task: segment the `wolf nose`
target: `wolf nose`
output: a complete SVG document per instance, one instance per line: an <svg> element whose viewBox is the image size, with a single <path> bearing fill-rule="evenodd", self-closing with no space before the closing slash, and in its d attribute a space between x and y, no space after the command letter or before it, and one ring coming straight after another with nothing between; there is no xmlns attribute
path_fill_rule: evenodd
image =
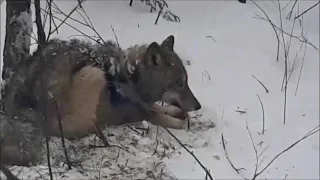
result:
<svg viewBox="0 0 320 180"><path fill-rule="evenodd" d="M198 101L195 107L195 111L199 110L200 108L201 110L201 105Z"/></svg>

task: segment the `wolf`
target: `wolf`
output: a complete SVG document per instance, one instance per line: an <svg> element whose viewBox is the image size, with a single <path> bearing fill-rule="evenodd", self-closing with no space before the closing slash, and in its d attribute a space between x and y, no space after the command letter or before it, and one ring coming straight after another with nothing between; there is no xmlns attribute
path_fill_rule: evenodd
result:
<svg viewBox="0 0 320 180"><path fill-rule="evenodd" d="M61 123L64 135L67 139L79 138L98 131L98 127L119 125L147 120L153 124L176 129L182 129L186 121L187 112L199 110L201 105L190 89L188 83L188 76L181 59L174 50L175 37L171 34L160 44L153 42L149 44L135 45L123 50L115 43L111 41L93 44L84 40L74 39L68 40L52 39L42 48L41 52L35 52L32 58L28 77L30 100L35 108L39 110L43 108L46 115L45 127L48 134L54 136L60 136L59 119ZM158 105L159 101L165 102L167 106ZM44 61L44 67L41 66L40 61Z"/></svg>

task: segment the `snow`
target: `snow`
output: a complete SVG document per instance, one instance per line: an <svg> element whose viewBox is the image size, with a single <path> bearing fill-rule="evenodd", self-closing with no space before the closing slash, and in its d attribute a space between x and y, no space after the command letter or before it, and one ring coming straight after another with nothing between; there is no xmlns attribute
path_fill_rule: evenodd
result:
<svg viewBox="0 0 320 180"><path fill-rule="evenodd" d="M172 33L176 39L175 50L183 60L191 64L186 66L190 87L202 105L202 109L198 112L194 113L190 130L171 130L179 140L188 147L210 172L215 179L229 179L252 178L256 162L255 155L246 127L247 122L258 152L263 160L258 171L267 165L276 155L302 137L313 128L319 125L319 51L308 45L306 46L296 39L292 39L289 56L289 65L293 65L293 60L301 45L301 50L297 56L294 69L288 85L287 97L286 124L283 124L284 92L280 91L285 67L283 49L281 44L279 62L276 61L277 41L271 25L266 21L254 17L258 14L263 17L263 13L252 3L242 4L237 1L168 1L170 10L181 18L181 23L174 23L160 19L157 25L153 25L157 14L149 12L150 8L135 0L132 8L127 1L87 1L83 6L95 27L104 39L116 40L110 26L114 27L121 48L126 48L135 44L149 43L153 41L160 42ZM150 130L143 137L127 127L109 127L104 131L116 135L108 138L111 144L123 146L129 148L128 152L115 147L92 149L85 148L94 136L88 137L76 142L67 142L67 147L72 146L76 150L69 150L72 159L81 159L83 168L77 166L71 170L61 166L62 150L53 145L61 143L58 139L51 143L55 169L55 179L85 179L101 177L108 176L123 179L161 177L167 179L174 177L181 179L204 179L206 174L192 156L187 152L163 129L159 127L157 136L157 126L149 125ZM278 158L258 179L319 179L319 132L301 142ZM319 48L319 8L315 8L304 15L303 28L310 42ZM38 177L41 172L48 179L48 171L45 163L34 167L10 167L14 174L19 174L19 178ZM277 1L256 1L266 12L274 24L280 26ZM64 25L54 37L67 38L78 33L74 29ZM283 29L290 34L293 20L285 18L291 9L292 3L283 12ZM76 5L77 1L55 1L66 14ZM236 168L246 168L238 173L230 166L221 143L221 133L223 133L229 158ZM4 42L5 1L1 5L1 48ZM94 35L91 30L71 20L66 21L89 35ZM301 12L314 4L314 1L298 1ZM295 93L305 47L306 53L297 95ZM265 114L265 132L262 136L262 110L257 94L263 103ZM300 37L301 29L297 21L292 33ZM253 75L269 89L269 93L251 76ZM157 153L153 155L157 139L160 140ZM72 17L81 20L79 14L75 13ZM289 1L281 1L282 8ZM289 41L289 37L285 35L285 42ZM235 110L245 111L247 113L240 113ZM165 148L166 154L162 156Z"/></svg>

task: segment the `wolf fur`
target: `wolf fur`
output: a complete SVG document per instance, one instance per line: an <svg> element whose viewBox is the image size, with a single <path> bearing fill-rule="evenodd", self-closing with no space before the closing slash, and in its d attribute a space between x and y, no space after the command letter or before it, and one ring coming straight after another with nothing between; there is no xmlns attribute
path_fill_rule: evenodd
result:
<svg viewBox="0 0 320 180"><path fill-rule="evenodd" d="M32 58L31 72L28 76L30 99L38 109L44 106L47 115L46 128L49 135L60 136L58 120L60 114L64 135L67 138L81 137L97 131L96 127L118 125L146 120L154 124L177 129L181 129L185 123L184 119L186 112L200 109L201 105L190 90L186 71L179 56L173 51L174 41L174 36L170 35L159 45L156 41L150 44L136 45L131 47L124 51L111 41L100 44L93 44L75 39L68 41L56 39L50 40L42 50L42 54L35 52ZM164 108L154 103L161 100L173 105ZM36 71L40 66L40 61L44 61L46 65L40 71ZM44 95L47 104L41 104L40 98ZM45 91L40 91L41 77Z"/></svg>

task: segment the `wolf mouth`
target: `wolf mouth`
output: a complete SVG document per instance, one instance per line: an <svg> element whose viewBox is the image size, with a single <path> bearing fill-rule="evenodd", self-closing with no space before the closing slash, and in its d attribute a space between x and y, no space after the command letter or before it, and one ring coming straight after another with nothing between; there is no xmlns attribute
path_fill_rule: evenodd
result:
<svg viewBox="0 0 320 180"><path fill-rule="evenodd" d="M164 107L168 108L168 111L170 111L169 108L174 108L179 110L179 112L174 113L170 113L170 114L166 112L164 112L164 113L180 120L184 121L188 119L188 115L187 112L182 109L179 104L174 102L172 103L168 103L161 101L157 101L156 103Z"/></svg>

